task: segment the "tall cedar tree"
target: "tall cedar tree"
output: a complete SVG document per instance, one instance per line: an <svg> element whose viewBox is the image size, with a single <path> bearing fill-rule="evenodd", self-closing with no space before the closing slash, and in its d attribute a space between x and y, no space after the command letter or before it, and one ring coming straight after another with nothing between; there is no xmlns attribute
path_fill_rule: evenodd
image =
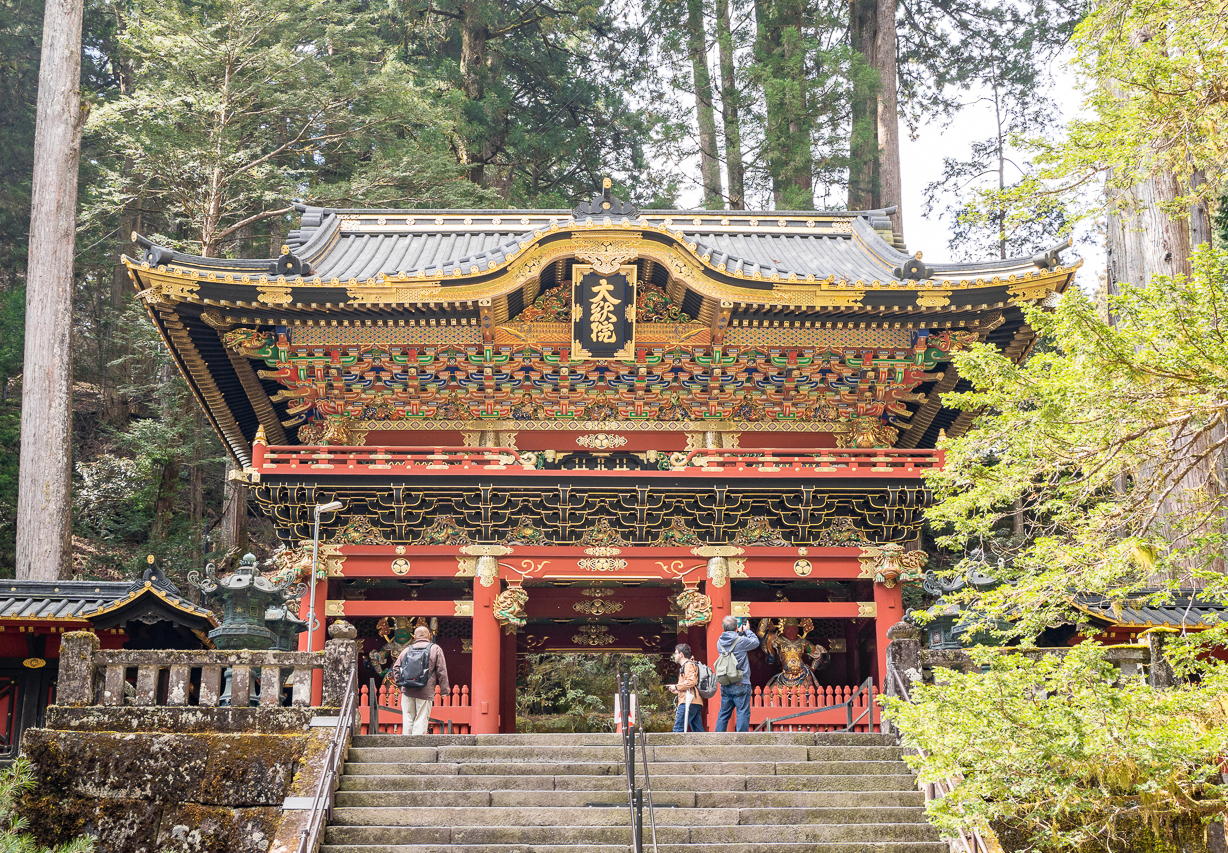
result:
<svg viewBox="0 0 1228 853"><path fill-rule="evenodd" d="M603 175L641 176L647 171L643 143L653 134L657 116L651 97L632 104L632 91L648 92L655 73L643 60L646 36L620 23L621 16L607 5L578 0L549 4L534 0L443 0L390 15L389 23L398 32L407 60L454 87L463 119L452 139L455 156L475 184L493 191L505 203L518 206L567 206L599 185Z"/></svg>
<svg viewBox="0 0 1228 853"><path fill-rule="evenodd" d="M34 151L29 250L26 283L26 312L23 371L20 466L21 486L18 497L16 571L19 578L55 580L65 572L71 539L71 494L72 400L71 327L76 221L77 176L82 114L79 86L83 0L50 0L45 4Z"/></svg>

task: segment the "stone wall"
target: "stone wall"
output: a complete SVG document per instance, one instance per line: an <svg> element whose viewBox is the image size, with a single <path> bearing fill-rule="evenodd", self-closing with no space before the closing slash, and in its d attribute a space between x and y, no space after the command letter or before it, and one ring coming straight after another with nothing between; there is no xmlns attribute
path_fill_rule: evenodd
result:
<svg viewBox="0 0 1228 853"><path fill-rule="evenodd" d="M97 836L99 853L282 853L296 849L298 833L308 812L284 808L287 798L311 798L320 782L330 741L335 731L337 707L226 707L86 704L92 689L62 690L75 703L49 707L46 728L26 731L22 750L32 763L36 784L18 806L38 841L50 846L87 833ZM326 700L345 692L337 686L353 676L356 652L351 640L331 640L324 658L323 686ZM107 661L105 652L78 675L88 684ZM92 636L76 638L97 654Z"/></svg>
<svg viewBox="0 0 1228 853"><path fill-rule="evenodd" d="M295 776L314 777L309 752L313 740L307 731L294 734L252 733L87 732L40 729L27 732L24 748L36 771L37 786L25 797L21 807L37 840L47 845L57 844L84 833L96 835L105 853L222 853L265 853L276 833L284 798L295 794Z"/></svg>

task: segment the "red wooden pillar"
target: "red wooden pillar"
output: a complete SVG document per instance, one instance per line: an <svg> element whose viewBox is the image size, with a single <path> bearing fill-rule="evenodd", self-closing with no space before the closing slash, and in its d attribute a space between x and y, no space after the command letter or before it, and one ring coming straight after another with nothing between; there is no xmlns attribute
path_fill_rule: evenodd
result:
<svg viewBox="0 0 1228 853"><path fill-rule="evenodd" d="M717 655L717 641L723 630L722 623L725 617L731 615L732 603L731 581L727 580L718 587L710 580L705 582L705 592L712 601L712 617L707 626L706 661L710 665L715 662ZM708 706L706 712L708 732L713 730L719 710L719 689L717 694L707 701Z"/></svg>
<svg viewBox="0 0 1228 853"><path fill-rule="evenodd" d="M902 590L899 585L889 588L881 583L874 583L876 655L876 682L880 691L885 691L887 648L889 641L887 635L888 629L902 620L904 614L902 600Z"/></svg>
<svg viewBox="0 0 1228 853"><path fill-rule="evenodd" d="M298 650L303 651L323 651L327 637L325 612L327 604L329 581L325 579L317 582L316 597L316 617L319 622L312 632L310 649L307 645L307 632L303 632L298 635ZM322 700L322 671L315 670L312 676L311 699L312 705L319 706ZM305 595L300 599L299 618L305 621L310 619L310 595Z"/></svg>
<svg viewBox="0 0 1228 853"><path fill-rule="evenodd" d="M501 637L501 668L499 713L500 717L500 733L515 733L516 726L517 638L515 634L504 633Z"/></svg>
<svg viewBox="0 0 1228 853"><path fill-rule="evenodd" d="M500 588L497 578L488 586L483 585L480 572L474 583L474 607L472 619L472 683L471 687L472 719L471 731L476 734L490 734L499 732L499 725L502 640L500 634L500 628L494 616L493 605ZM479 560L496 558L479 556Z"/></svg>

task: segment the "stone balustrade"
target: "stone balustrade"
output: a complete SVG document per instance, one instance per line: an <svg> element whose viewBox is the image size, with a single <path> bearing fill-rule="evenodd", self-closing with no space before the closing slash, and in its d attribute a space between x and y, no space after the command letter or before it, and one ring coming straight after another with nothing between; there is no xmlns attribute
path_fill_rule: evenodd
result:
<svg viewBox="0 0 1228 853"><path fill-rule="evenodd" d="M83 630L63 635L57 698L51 712L56 719L128 719L139 716L164 718L179 712L199 721L196 727L207 728L212 719L223 729L241 727L241 717L250 716L256 729L281 714L292 727L294 720L310 716L312 708L341 706L346 688L355 673L357 650L354 640L330 639L322 652L292 652L268 650L100 650L97 635Z"/></svg>

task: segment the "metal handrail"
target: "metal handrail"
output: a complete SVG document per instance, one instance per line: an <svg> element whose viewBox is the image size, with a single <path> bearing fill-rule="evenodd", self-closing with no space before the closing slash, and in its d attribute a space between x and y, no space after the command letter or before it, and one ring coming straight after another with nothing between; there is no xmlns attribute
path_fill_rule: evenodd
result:
<svg viewBox="0 0 1228 853"><path fill-rule="evenodd" d="M640 739L644 781L643 791L647 799L651 842L654 853L658 851L655 818L655 804L653 798L653 791L649 769L647 731L641 726L635 726L636 731L639 735Z"/></svg>
<svg viewBox="0 0 1228 853"><path fill-rule="evenodd" d="M990 853L990 848L978 830L972 829L967 832L960 830L958 842L962 847L964 853ZM932 783L926 783L923 792L927 803L951 793L958 781L954 779L945 779ZM888 678L900 697L906 702L913 703L906 684L896 669L888 666ZM910 745L923 758L927 756L926 752L918 746ZM955 844L955 839L950 840Z"/></svg>
<svg viewBox="0 0 1228 853"><path fill-rule="evenodd" d="M630 722L630 710L636 694L631 691L630 684L631 675L621 667L618 675L619 725L623 748L628 794L628 803L632 834L631 846L633 853L643 853L643 812L646 792L653 852L657 851L655 811L648 768L647 739L642 727ZM635 785L635 757L637 732L640 740L640 751L644 768L644 777L647 784L646 790Z"/></svg>
<svg viewBox="0 0 1228 853"><path fill-rule="evenodd" d="M314 853L319 847L321 833L332 810L334 793L338 785L341 768L357 717L358 678L356 668L351 674L342 702L337 723L322 763L323 769L311 801L308 822L301 832L297 853Z"/></svg>
<svg viewBox="0 0 1228 853"><path fill-rule="evenodd" d="M772 725L788 720L794 719L813 714L845 708L846 712L846 724L845 731L853 731L855 727L871 713L873 707L870 701L872 697L873 677L864 680L845 702L817 708L812 708L775 718L765 720L756 727L756 731L772 732ZM856 699L864 694L867 700L865 709L854 720L853 713L853 707Z"/></svg>

